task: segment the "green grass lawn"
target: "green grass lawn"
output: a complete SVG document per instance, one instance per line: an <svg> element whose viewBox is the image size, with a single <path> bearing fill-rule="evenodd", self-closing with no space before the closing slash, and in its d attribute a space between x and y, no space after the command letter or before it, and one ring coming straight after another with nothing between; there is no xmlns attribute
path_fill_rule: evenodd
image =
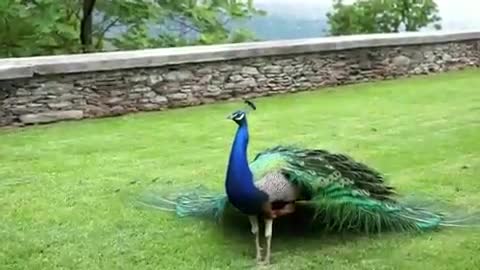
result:
<svg viewBox="0 0 480 270"><path fill-rule="evenodd" d="M130 201L154 184L151 179L159 177L158 183L170 181L179 186L203 185L222 191L227 158L236 125L224 117L243 104L237 102L112 118L70 122L20 129L0 129L0 269L245 269L254 265L254 243L251 233L233 236L205 221L178 218L168 213L136 208ZM357 85L257 99L258 110L249 116L251 136L249 153L251 157L259 150L277 144L296 144L344 152L384 172L401 194L425 194L439 200L468 209L480 208L480 69L432 76ZM338 236L313 236L284 237L274 232L271 269L480 269L480 229L452 229L420 235L391 234L374 237L343 238Z"/></svg>

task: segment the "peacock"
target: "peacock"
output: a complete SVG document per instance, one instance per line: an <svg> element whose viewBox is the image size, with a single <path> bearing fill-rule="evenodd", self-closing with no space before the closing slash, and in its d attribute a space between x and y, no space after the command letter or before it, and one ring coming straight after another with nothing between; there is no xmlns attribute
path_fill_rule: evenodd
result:
<svg viewBox="0 0 480 270"><path fill-rule="evenodd" d="M247 106L230 114L227 118L238 124L229 156L224 187L226 193L216 193L201 189L195 189L166 196L157 194L142 197L142 203L166 210L174 211L180 216L203 216L221 219L225 214L225 208L231 206L248 219L255 242L256 260L259 264L269 264L271 259L271 246L273 221L279 217L291 215L299 208L311 209L310 221L321 220L324 227L334 231L353 230L371 232L394 231L426 231L449 226L466 226L479 224L474 222L476 216L471 215L460 218L447 215L439 211L433 211L417 204L402 203L396 199L397 194L394 188L386 184L384 175L372 168L344 154L331 152L321 149L309 149L296 146L278 145L261 151L249 162L247 156L249 133L247 114L251 111L257 109L253 102L246 100ZM260 220L264 221L264 235L266 242L266 250L262 259L262 248L260 244Z"/></svg>

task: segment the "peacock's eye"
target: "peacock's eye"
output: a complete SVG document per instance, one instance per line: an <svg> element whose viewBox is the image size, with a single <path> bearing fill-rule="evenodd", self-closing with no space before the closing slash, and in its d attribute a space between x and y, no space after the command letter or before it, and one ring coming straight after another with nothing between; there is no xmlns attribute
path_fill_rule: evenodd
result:
<svg viewBox="0 0 480 270"><path fill-rule="evenodd" d="M234 119L238 121L242 120L244 118L244 114L242 113L235 115Z"/></svg>

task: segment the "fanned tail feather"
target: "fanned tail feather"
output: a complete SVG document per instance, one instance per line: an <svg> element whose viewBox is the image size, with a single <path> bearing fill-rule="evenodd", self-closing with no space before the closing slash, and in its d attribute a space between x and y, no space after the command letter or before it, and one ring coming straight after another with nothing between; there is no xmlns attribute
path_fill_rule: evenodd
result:
<svg viewBox="0 0 480 270"><path fill-rule="evenodd" d="M383 202L365 198L343 197L337 200L320 196L308 201L301 202L302 205L312 208L314 211L313 219L321 224L319 225L330 231L356 231L368 233L377 233L389 231L394 232L419 232L439 229L442 227L460 227L467 228L480 227L480 213L465 213L464 211L450 212L438 210L434 210L434 205L428 206L424 204L420 206L412 203L396 202Z"/></svg>
<svg viewBox="0 0 480 270"><path fill-rule="evenodd" d="M217 220L220 219L227 204L227 198L224 194L212 192L201 186L179 189L175 191L170 191L165 188L158 187L142 194L137 201L140 205L164 211L174 212L177 215L181 217L193 216L198 217L212 218Z"/></svg>
<svg viewBox="0 0 480 270"><path fill-rule="evenodd" d="M438 215L442 217L438 227L449 227L480 228L480 211L476 210L469 212L464 209L453 205L439 199L435 200L426 194L415 193L415 195L411 195L404 197L398 201L398 204L411 208L416 211L426 213L438 213Z"/></svg>
<svg viewBox="0 0 480 270"><path fill-rule="evenodd" d="M249 165L256 181L271 172L280 172L299 189L300 196L297 200L297 212L288 218L310 222L316 229L334 231L355 231L371 233L388 231L405 232L416 232L433 230L445 227L480 227L480 213L466 213L460 210L453 211L445 205L440 206L438 202L427 202L428 195L399 199L394 188L386 184L384 176L378 171L343 154L336 154L320 149L306 149L290 146L279 146L260 152ZM142 205L165 211L175 212L180 217L193 216L210 218L218 221L226 217L226 209L231 208L225 192L214 193L202 186L184 188L176 187L173 191L164 186L144 193L138 200ZM232 219L234 224L241 216L234 215ZM422 198L421 202L416 198Z"/></svg>
<svg viewBox="0 0 480 270"><path fill-rule="evenodd" d="M313 210L314 214L312 221L329 230L350 230L370 232L395 231L424 231L436 229L442 227L477 227L480 223L480 214L469 214L457 215L445 212L448 207L434 209L435 203L426 204L426 200L420 204L417 200L408 202L400 201L394 188L386 184L384 176L378 171L344 154L332 153L322 149L309 149L292 146L284 146L281 145L259 152L250 166L258 179L270 171L279 170L296 186L300 188L301 194L301 204Z"/></svg>
<svg viewBox="0 0 480 270"><path fill-rule="evenodd" d="M336 232L345 231L352 231L369 233L392 232L417 232L433 230L443 227L460 227L465 228L480 227L480 213L467 213L458 209L454 211L445 205L440 206L436 203L409 199L401 202L386 202L365 198L358 194L343 195L334 200L331 193L316 196L307 201L298 201L298 207L305 207L312 210L304 220L310 220L318 229ZM172 212L181 217L200 217L218 221L226 216L226 210L229 206L227 196L221 193L215 193L201 186L172 190L158 187L142 194L137 201L140 205L158 210ZM241 218L241 215L233 215L232 218Z"/></svg>

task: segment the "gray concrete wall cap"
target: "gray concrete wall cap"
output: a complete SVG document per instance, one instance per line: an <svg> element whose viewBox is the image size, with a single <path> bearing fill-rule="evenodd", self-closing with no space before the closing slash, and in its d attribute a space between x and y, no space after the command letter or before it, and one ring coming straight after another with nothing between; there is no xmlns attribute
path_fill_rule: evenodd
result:
<svg viewBox="0 0 480 270"><path fill-rule="evenodd" d="M84 54L13 58L0 59L0 80L31 77L35 75L62 74L85 72L90 72L149 67L218 61L244 58L321 52L326 51L337 51L349 49L428 44L473 40L480 40L480 30L478 31L462 31L448 32L444 31L424 32L407 32L401 33L357 35L303 39L257 42L203 46L196 46L125 51Z"/></svg>

